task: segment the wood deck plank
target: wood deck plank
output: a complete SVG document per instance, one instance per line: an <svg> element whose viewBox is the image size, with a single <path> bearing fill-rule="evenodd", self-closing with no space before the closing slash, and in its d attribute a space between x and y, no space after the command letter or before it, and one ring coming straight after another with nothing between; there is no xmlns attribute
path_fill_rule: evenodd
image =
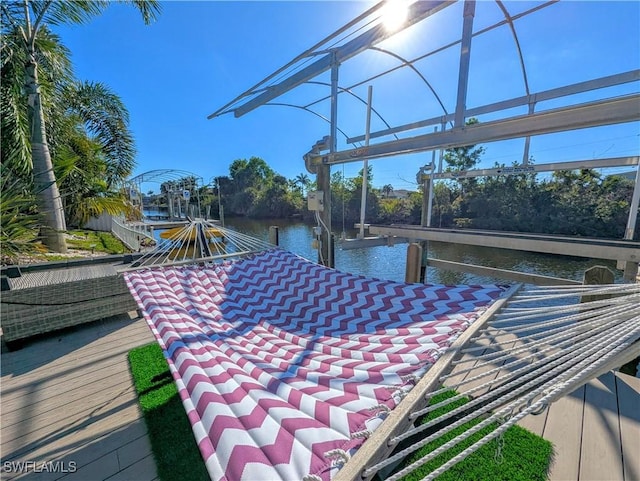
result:
<svg viewBox="0 0 640 481"><path fill-rule="evenodd" d="M68 467L72 460L78 470L73 473L55 473L37 472L23 473L16 478L32 480L80 479L85 480L113 478L151 480L157 478L145 424L138 406L128 366L127 353L131 348L154 341L146 321L127 315L94 323L28 343L21 351L2 353L2 448L3 460L44 462L53 461ZM16 474L2 473L3 479L14 479Z"/></svg>
<svg viewBox="0 0 640 481"><path fill-rule="evenodd" d="M152 474L156 471L154 458L151 454L142 459L112 476L105 479L109 481L129 481L133 480L138 481L153 481L159 479Z"/></svg>
<svg viewBox="0 0 640 481"><path fill-rule="evenodd" d="M118 460L121 467L123 469L130 467L139 462L149 455L146 453L151 453L151 445L147 436L142 436L125 445L118 448L116 452L118 456Z"/></svg>
<svg viewBox="0 0 640 481"><path fill-rule="evenodd" d="M68 431L80 426L86 426L116 411L125 409L131 406L136 406L137 402L132 388L128 387L123 390L120 382L114 386L104 386L100 392L91 393L85 392L83 397L70 402L61 401L61 404L50 410L38 413L26 409L18 420L7 426L3 426L1 431L3 444L10 446L35 442L40 439L43 433L56 433ZM100 389L100 385L96 383L96 389Z"/></svg>
<svg viewBox="0 0 640 481"><path fill-rule="evenodd" d="M153 340L150 330L142 320L124 322L118 322L120 329L127 329L127 339L118 339L118 331L106 333L95 339L88 338L84 341L84 345L67 344L62 341L52 345L39 346L43 355L32 359L27 359L23 362L12 358L3 363L3 370L2 381L16 378L12 386L28 385L35 379L44 378L50 373L60 374L68 371L72 372L72 368L77 366L78 362L118 354L127 349L127 345L139 343L142 338ZM47 351L53 351L58 353L58 358L49 358L44 355ZM24 349L15 353L13 352L7 354L24 354ZM5 385L1 391L5 392ZM61 336L76 334L70 333Z"/></svg>
<svg viewBox="0 0 640 481"><path fill-rule="evenodd" d="M579 477L580 481L623 480L622 453L616 395L616 386L614 374L610 372L592 381L585 386L585 397L583 427Z"/></svg>
<svg viewBox="0 0 640 481"><path fill-rule="evenodd" d="M66 481L81 481L103 479L116 474L121 471L116 451L113 451L105 455L97 458L88 464L81 467L76 471L67 475L62 478Z"/></svg>
<svg viewBox="0 0 640 481"><path fill-rule="evenodd" d="M83 402L90 406L100 397L104 400L115 391L122 391L122 373L120 364L113 364L103 367L96 365L96 373L76 380L68 386L45 386L31 392L25 392L22 397L12 397L5 408L3 399L3 411L5 415L5 421L2 427L3 435L6 428L16 422L26 422L22 415L27 411L31 418L38 416L46 416L52 414L58 409L74 409L64 414L78 413L73 405L77 407ZM95 393L91 400L86 400L86 392L94 389Z"/></svg>
<svg viewBox="0 0 640 481"><path fill-rule="evenodd" d="M584 404L584 386L553 403L549 406L546 422L543 433L543 437L554 444L554 460L550 466L549 481L557 481L578 480L582 439L582 424Z"/></svg>
<svg viewBox="0 0 640 481"><path fill-rule="evenodd" d="M89 361L99 357L111 354L119 354L128 349L128 345L138 343L143 337L151 342L153 337L146 323L140 319L130 319L117 316L107 330L101 322L93 323L82 331L57 333L53 339L49 338L26 346L18 351L6 353L3 357L2 372L2 378L3 384L0 391L4 396L8 387L4 382L10 379L15 379L9 387L13 388L24 385L29 385L35 380L45 378L51 373L59 374L66 371L71 371L84 361ZM125 328L127 332L127 337L121 337L118 332ZM37 346L38 356L33 355L33 346Z"/></svg>
<svg viewBox="0 0 640 481"><path fill-rule="evenodd" d="M625 481L633 481L640 480L640 379L617 372L616 377L617 396L619 411L619 419L621 439L623 463L623 472Z"/></svg>
<svg viewBox="0 0 640 481"><path fill-rule="evenodd" d="M76 432L69 436L65 436L63 444L57 442L52 445L47 443L41 445L21 456L16 459L33 459L39 462L50 460L64 463L67 467L72 461L78 470L79 469L103 457L115 452L124 446L132 443L141 437L147 439L147 430L143 420L124 415L125 425L115 428L107 422L97 426L92 426L83 433ZM59 475L46 476L41 475L37 478L41 481L51 481L60 477ZM143 457L151 453L151 449L143 451L144 445L139 445L141 450L138 456Z"/></svg>

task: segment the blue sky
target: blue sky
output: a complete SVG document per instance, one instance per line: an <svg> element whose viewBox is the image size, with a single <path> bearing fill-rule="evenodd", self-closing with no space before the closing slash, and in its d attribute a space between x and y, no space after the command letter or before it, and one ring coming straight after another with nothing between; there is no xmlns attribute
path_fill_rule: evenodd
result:
<svg viewBox="0 0 640 481"><path fill-rule="evenodd" d="M163 11L156 22L146 27L133 7L115 4L88 25L56 28L70 51L78 79L104 82L123 99L129 110L138 153L135 175L154 169L178 169L193 172L207 183L215 176L228 174L228 166L234 159L262 156L275 171L290 179L305 171L302 156L315 141L328 134L328 124L306 112L286 107L264 106L238 119L229 114L209 121L205 117L374 4L370 2L287 1L279 2L220 1L162 2ZM592 2L563 1L515 22L532 93L580 81L640 68L640 2ZM525 94L524 83L513 37L505 26L473 38L467 106L471 108ZM532 138L531 153L537 163L634 155L640 150L639 123L635 123ZM404 69L373 82L373 105L392 126L443 114L434 96L416 74ZM460 34L461 1L417 26L389 39L382 46L409 58L447 44ZM459 47L453 47L415 63L450 112L454 110ZM373 161L374 185L413 189L416 170L431 160L430 152ZM340 86L349 86L378 71L398 63L392 57L376 52L367 52L340 67ZM365 133L366 109L360 102L340 96L338 125L351 137ZM496 162L509 164L522 158L523 139L487 144L481 167L491 167ZM495 2L478 1L474 32L503 18ZM325 86L303 86L279 100L304 103L329 93ZM536 2L504 2L511 15L532 7ZM637 83L607 90L606 97L639 91ZM361 166L350 164L344 167L346 177L355 175ZM372 118L372 131L384 128L380 119ZM538 110L560 106L556 101L538 105ZM320 114L328 116L328 103L316 106ZM353 90L366 99L367 84ZM591 101L593 94L582 94L575 101ZM339 139L339 149L352 147ZM327 74L317 80L329 81ZM404 137L423 132L403 133ZM480 121L494 120L490 115Z"/></svg>

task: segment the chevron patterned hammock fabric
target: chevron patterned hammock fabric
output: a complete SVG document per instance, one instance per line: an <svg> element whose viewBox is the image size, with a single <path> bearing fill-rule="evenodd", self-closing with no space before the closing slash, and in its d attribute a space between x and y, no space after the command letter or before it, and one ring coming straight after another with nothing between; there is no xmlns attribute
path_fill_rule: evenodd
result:
<svg viewBox="0 0 640 481"><path fill-rule="evenodd" d="M215 480L329 480L446 349L504 290L498 286L452 286L407 284L366 278L324 268L285 251L273 249L242 260L203 266L162 267L126 273L127 283L166 356L211 478Z"/></svg>

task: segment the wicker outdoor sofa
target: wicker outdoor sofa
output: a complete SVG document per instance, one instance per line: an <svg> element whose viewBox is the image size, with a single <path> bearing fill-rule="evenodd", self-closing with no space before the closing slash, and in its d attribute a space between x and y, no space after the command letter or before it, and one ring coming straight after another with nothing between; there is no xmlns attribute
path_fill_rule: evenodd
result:
<svg viewBox="0 0 640 481"><path fill-rule="evenodd" d="M9 347L20 347L18 341L34 336L136 310L137 306L127 287L123 278L117 271L116 265L133 261L133 255L125 256L110 256L103 258L19 267L14 266L2 268L2 288L0 312L0 324L2 328L3 338Z"/></svg>

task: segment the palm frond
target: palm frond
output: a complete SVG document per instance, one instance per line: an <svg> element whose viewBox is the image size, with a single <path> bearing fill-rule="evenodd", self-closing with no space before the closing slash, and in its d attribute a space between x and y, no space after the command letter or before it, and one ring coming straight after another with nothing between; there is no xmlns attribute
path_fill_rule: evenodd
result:
<svg viewBox="0 0 640 481"><path fill-rule="evenodd" d="M146 25L149 24L158 17L157 16L161 11L161 2L154 0L131 0L124 2L134 5L140 12Z"/></svg>
<svg viewBox="0 0 640 481"><path fill-rule="evenodd" d="M25 179L29 177L32 170L32 164L28 118L25 98L20 90L9 84L3 82L0 88L0 156L3 166L8 167Z"/></svg>
<svg viewBox="0 0 640 481"><path fill-rule="evenodd" d="M0 179L0 243L2 247L2 263L15 263L20 254L31 252L36 249L34 242L37 238L40 217L35 212L35 200L29 188L20 177L14 174L10 169L3 167Z"/></svg>
<svg viewBox="0 0 640 481"><path fill-rule="evenodd" d="M57 25L73 23L74 24L82 24L87 23L102 12L108 6L109 2L104 0L85 0L63 1L30 0L29 3L33 16L34 23L40 17L43 24Z"/></svg>
<svg viewBox="0 0 640 481"><path fill-rule="evenodd" d="M129 209L126 201L122 196L116 195L100 196L86 197L76 204L73 214L73 224L80 226L84 225L93 217L98 217L105 213L114 216L127 213Z"/></svg>
<svg viewBox="0 0 640 481"><path fill-rule="evenodd" d="M135 148L133 136L128 128L129 114L121 99L102 83L81 82L76 84L67 90L67 95L65 102L70 112L77 114L86 127L88 132L100 143L106 162L106 176L109 187L128 177L135 166Z"/></svg>

